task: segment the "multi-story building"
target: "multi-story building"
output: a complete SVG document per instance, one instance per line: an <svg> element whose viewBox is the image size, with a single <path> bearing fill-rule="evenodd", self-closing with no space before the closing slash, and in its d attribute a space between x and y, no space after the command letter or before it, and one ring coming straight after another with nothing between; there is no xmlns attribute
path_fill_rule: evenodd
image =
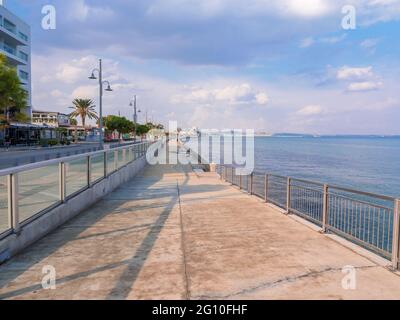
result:
<svg viewBox="0 0 400 320"><path fill-rule="evenodd" d="M32 123L34 124L45 125L58 128L59 127L69 127L70 125L70 119L69 115L57 112L43 111L33 110L32 113Z"/></svg>
<svg viewBox="0 0 400 320"><path fill-rule="evenodd" d="M28 93L28 104L27 112L30 117L31 115L31 108L32 104L31 91L31 37L30 26L5 8L5 0L0 0L0 52L6 56L9 64L15 67L19 76L23 89Z"/></svg>

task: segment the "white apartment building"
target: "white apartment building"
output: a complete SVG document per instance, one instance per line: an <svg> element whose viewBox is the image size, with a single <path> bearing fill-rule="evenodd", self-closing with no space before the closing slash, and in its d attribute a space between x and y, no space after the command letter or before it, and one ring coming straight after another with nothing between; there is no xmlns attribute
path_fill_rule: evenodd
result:
<svg viewBox="0 0 400 320"><path fill-rule="evenodd" d="M59 127L69 127L70 125L70 119L69 115L56 112L46 111L32 110L32 123L35 124L41 125L45 125L58 128Z"/></svg>
<svg viewBox="0 0 400 320"><path fill-rule="evenodd" d="M31 114L32 105L31 92L31 37L30 26L12 13L5 7L5 0L0 0L0 52L6 56L10 64L16 68L23 88L28 92L28 110L27 110L29 117Z"/></svg>

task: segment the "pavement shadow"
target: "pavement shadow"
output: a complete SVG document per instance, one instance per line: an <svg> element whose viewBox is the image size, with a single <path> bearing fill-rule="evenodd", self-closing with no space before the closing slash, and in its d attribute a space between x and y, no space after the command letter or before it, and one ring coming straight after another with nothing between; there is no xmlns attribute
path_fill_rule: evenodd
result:
<svg viewBox="0 0 400 320"><path fill-rule="evenodd" d="M114 212L117 211L121 204L121 201L116 201L110 206L108 206L109 210L102 210L103 205L103 199L63 225L54 230L41 239L25 249L10 260L0 266L0 288L13 281L33 266L39 263L56 252L60 248L69 242L79 239L81 234L95 224ZM10 298L37 289L37 285L33 285L25 288L3 294L0 294L0 299ZM144 189L150 188L164 177L160 176L156 179L152 179L145 182L142 185ZM116 189L115 192L132 182L131 181ZM95 211L97 214L90 214L90 211ZM13 268L16 264L19 268ZM41 284L39 284L39 289L41 289ZM7 271L6 274L1 271ZM64 231L68 228L68 232ZM85 223L79 223L83 221Z"/></svg>

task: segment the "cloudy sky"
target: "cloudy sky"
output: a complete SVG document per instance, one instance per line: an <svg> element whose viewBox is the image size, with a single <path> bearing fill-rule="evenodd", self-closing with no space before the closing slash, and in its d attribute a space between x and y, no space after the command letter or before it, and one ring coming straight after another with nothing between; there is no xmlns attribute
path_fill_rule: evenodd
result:
<svg viewBox="0 0 400 320"><path fill-rule="evenodd" d="M138 95L139 107L158 122L176 119L181 127L226 128L252 128L269 132L295 132L321 134L400 134L400 0L128 0L7 0L7 7L27 21L32 26L33 102L35 109L51 109L67 112L73 98L94 98L97 104L97 84L87 79L99 56L104 59L105 78L111 81L114 91L105 95L105 114L121 114L132 119L132 109L128 104L134 94ZM57 10L57 30L43 30L41 26L43 5L52 4ZM355 30L343 30L342 25L344 4L356 7L357 23Z"/></svg>

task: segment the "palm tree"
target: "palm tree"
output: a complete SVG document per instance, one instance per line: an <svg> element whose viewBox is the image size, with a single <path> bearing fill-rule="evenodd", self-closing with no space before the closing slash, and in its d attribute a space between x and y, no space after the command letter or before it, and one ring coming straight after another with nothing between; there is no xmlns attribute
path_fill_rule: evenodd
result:
<svg viewBox="0 0 400 320"><path fill-rule="evenodd" d="M69 107L75 110L70 114L70 118L74 118L81 117L82 122L82 126L85 127L86 118L93 119L98 119L97 113L95 110L95 105L94 105L92 100L90 99L75 99L73 102L74 107Z"/></svg>

